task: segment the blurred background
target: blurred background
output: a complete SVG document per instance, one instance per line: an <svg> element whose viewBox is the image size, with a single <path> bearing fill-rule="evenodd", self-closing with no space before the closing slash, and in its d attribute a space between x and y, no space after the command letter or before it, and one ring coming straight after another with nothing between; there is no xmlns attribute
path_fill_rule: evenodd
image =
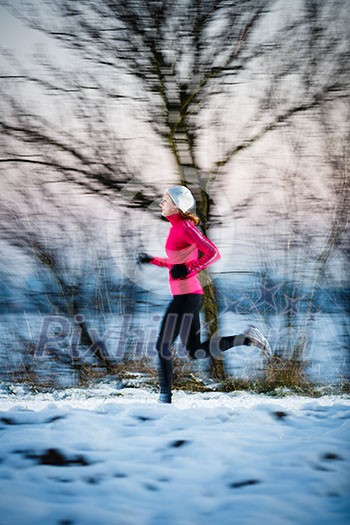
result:
<svg viewBox="0 0 350 525"><path fill-rule="evenodd" d="M202 231L218 245L223 258L202 276L207 298L203 313L203 333L236 334L252 322L269 337L275 356L268 362L251 348L226 352L224 360L206 365L215 380L260 378L269 370L279 370L279 386L284 386L281 369L297 366L303 381L340 386L349 380L349 237L348 233L350 108L349 101L349 12L347 0L241 0L165 1L137 0L0 0L1 50L0 105L0 381L29 383L44 386L62 387L85 383L89 378L117 374L119 364L141 361L151 368L155 361L154 344L161 316L170 297L165 269L137 266L136 255L142 251L162 257L169 224L160 217L159 200L170 184L186 184L195 195Z"/></svg>

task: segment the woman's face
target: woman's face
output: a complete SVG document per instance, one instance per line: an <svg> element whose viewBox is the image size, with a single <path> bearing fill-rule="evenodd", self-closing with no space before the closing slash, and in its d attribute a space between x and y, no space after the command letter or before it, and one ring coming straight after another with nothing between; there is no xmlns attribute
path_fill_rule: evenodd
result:
<svg viewBox="0 0 350 525"><path fill-rule="evenodd" d="M166 193L160 202L160 206L162 211L162 215L165 217L172 215L179 212L179 210L174 203L168 194Z"/></svg>

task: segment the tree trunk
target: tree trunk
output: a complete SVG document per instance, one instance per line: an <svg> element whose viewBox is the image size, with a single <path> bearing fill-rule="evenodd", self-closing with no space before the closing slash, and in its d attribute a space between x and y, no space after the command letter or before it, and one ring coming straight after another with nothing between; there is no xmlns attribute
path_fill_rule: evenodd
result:
<svg viewBox="0 0 350 525"><path fill-rule="evenodd" d="M215 295L215 291L213 283L208 279L210 281L204 288L204 311L208 334L208 338L209 338L218 332L219 328L218 323L218 312L216 300ZM223 381L225 378L225 374L224 361L222 358L221 354L217 356L211 355L210 360L210 372L212 379Z"/></svg>

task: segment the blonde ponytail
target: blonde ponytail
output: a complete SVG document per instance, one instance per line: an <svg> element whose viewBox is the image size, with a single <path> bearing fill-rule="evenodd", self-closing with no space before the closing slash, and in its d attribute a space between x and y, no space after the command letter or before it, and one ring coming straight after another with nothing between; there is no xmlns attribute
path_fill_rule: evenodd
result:
<svg viewBox="0 0 350 525"><path fill-rule="evenodd" d="M182 218L188 220L192 221L195 225L198 225L200 221L200 220L197 216L193 214L188 212L184 212L180 210L180 214Z"/></svg>

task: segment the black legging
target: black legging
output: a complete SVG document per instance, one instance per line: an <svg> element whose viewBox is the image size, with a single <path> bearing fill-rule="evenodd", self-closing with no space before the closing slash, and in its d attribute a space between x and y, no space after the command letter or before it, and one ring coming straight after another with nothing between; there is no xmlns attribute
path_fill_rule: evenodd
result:
<svg viewBox="0 0 350 525"><path fill-rule="evenodd" d="M162 393L170 394L172 385L172 361L171 346L179 335L189 354L192 359L199 359L217 355L222 352L235 346L246 345L250 345L250 340L243 334L231 336L214 337L202 343L200 340L200 323L199 314L202 304L202 294L186 294L174 296L167 309L163 318L156 346L158 352L160 365L159 372L161 394Z"/></svg>

